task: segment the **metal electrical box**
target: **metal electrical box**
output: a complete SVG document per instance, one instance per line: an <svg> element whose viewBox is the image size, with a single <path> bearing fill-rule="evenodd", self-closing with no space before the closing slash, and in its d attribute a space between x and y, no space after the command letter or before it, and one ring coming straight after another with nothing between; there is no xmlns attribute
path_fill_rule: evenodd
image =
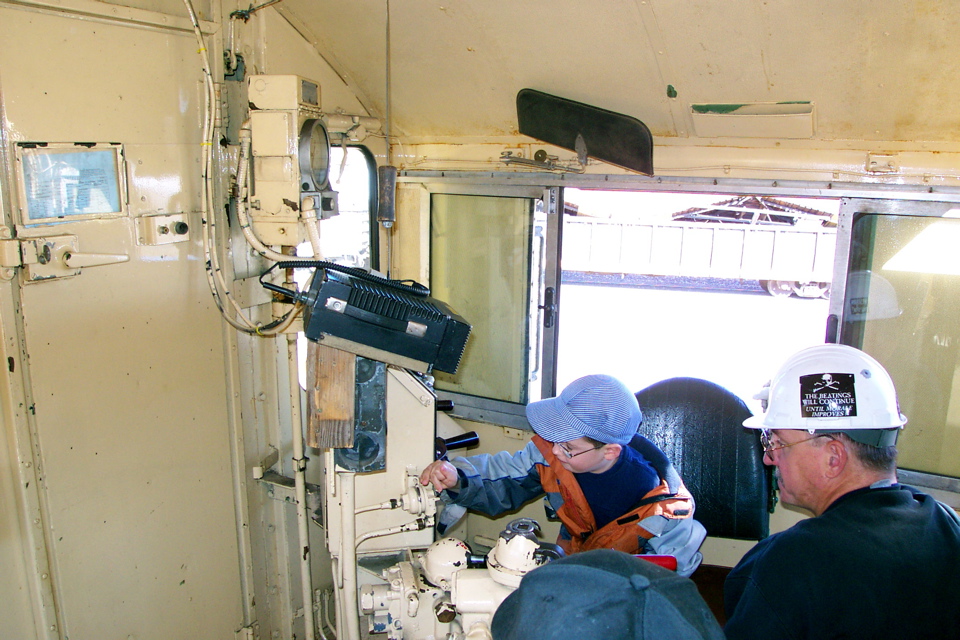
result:
<svg viewBox="0 0 960 640"><path fill-rule="evenodd" d="M368 360L364 363L365 371L358 370L358 394L373 394L374 413L382 415L383 425L359 425L370 415L361 409L357 416L358 425L369 432L357 441L358 447L369 451L338 451L337 457L341 461L351 459L347 465L336 464L328 473L341 469L355 471L355 497L357 509L381 504L407 491L418 473L435 459L434 447L436 412L436 395L417 376L406 370ZM373 537L358 545L358 552L400 551L409 548L425 548L434 541L433 527ZM397 527L411 522L416 518L402 508L381 510L367 510L356 515L356 533L360 533ZM341 541L343 515L338 507L342 496L336 481L327 482L324 515L328 549L338 549Z"/></svg>
<svg viewBox="0 0 960 640"><path fill-rule="evenodd" d="M330 190L327 178L330 148L329 139L320 108L320 85L295 75L254 75L247 79L247 95L250 111L252 168L253 182L249 211L256 234L267 245L296 246L307 238L300 221L304 209L310 218L327 218L337 213L336 193Z"/></svg>
<svg viewBox="0 0 960 640"><path fill-rule="evenodd" d="M319 111L320 107L320 88L318 84L309 80L293 75L253 75L248 78L248 99L251 109L264 110L297 110L301 108Z"/></svg>

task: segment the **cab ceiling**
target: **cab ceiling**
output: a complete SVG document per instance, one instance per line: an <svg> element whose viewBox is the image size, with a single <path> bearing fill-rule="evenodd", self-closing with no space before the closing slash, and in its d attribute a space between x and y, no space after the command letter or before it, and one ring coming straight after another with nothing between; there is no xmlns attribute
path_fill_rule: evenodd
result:
<svg viewBox="0 0 960 640"><path fill-rule="evenodd" d="M641 119L661 143L672 137L699 142L692 104L810 103L813 108L811 138L819 140L960 142L960 14L954 1L902 1L820 0L816 2L669 0L534 0L492 1L444 0L284 0L273 6L317 48L375 116L387 116L387 6L390 14L390 121L393 135L413 141L517 136L516 93L528 87Z"/></svg>

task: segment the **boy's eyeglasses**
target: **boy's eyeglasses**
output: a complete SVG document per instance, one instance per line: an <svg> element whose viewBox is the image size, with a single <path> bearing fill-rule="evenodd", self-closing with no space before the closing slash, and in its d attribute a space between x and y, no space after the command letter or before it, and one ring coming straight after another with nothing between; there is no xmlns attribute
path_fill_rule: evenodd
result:
<svg viewBox="0 0 960 640"><path fill-rule="evenodd" d="M606 445L602 444L598 446L578 452L574 453L570 451L561 443L557 443L558 446L565 455L567 459L571 459L589 452L597 450Z"/></svg>

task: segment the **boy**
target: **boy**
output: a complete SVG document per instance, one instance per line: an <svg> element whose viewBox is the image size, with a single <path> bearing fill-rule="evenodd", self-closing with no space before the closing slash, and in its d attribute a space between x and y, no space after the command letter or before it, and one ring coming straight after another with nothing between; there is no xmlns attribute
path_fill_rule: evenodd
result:
<svg viewBox="0 0 960 640"><path fill-rule="evenodd" d="M515 453L504 452L433 462L421 473L422 485L432 484L453 514L469 508L492 516L517 509L526 502L545 494L548 517L556 516L562 523L558 544L568 553L608 547L633 554L648 553L676 556L679 575L689 576L703 559L698 550L706 534L702 525L693 519L694 501L671 463L653 443L636 433L643 417L635 397L623 383L608 375L589 375L572 382L556 397L530 403L526 408L527 419L536 434L523 450Z"/></svg>

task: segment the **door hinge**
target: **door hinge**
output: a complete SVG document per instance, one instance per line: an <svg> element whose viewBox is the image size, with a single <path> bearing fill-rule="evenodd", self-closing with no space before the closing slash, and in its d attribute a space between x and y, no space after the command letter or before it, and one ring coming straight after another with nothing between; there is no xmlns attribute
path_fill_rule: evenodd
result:
<svg viewBox="0 0 960 640"><path fill-rule="evenodd" d="M14 239L5 239L0 241L0 280L10 280L14 277L16 268L22 265L20 242Z"/></svg>

